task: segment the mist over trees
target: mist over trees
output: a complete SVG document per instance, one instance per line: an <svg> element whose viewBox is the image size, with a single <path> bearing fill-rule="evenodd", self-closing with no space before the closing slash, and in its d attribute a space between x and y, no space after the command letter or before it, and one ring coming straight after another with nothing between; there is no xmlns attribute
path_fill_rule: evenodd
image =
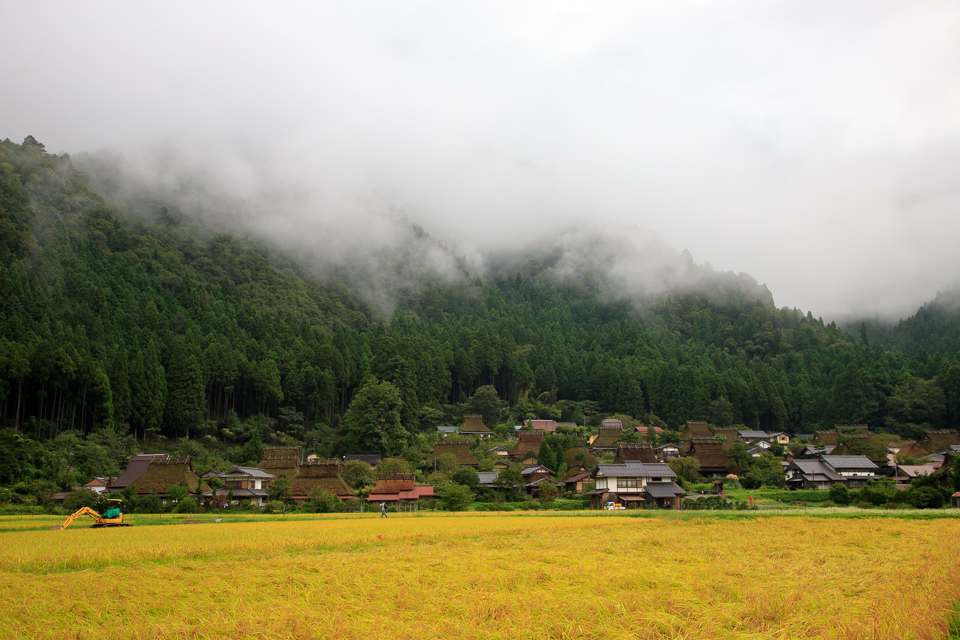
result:
<svg viewBox="0 0 960 640"><path fill-rule="evenodd" d="M447 279L423 276L427 284L397 290L392 317L384 318L356 290L330 274L315 274L276 249L193 222L158 201L152 219L126 215L93 192L67 156L49 155L38 141L28 137L22 144L0 143L0 422L0 483L40 477L63 482L64 458L96 441L106 454L84 453L86 475L115 470L133 449L169 440L232 448L237 462L251 462L264 443L297 444L322 456L364 452L398 455L421 433L433 433L438 424L459 424L464 414L481 414L489 427L534 418L581 421L617 413L674 429L690 419L798 434L851 422L914 439L928 428L955 427L960 416L959 317L955 307L935 302L894 329L867 328L856 335L795 309L776 309L768 291L748 278L689 265L691 286L648 297L638 306L636 297L616 295L600 259L571 274L561 254L531 255L497 263L488 273Z"/></svg>

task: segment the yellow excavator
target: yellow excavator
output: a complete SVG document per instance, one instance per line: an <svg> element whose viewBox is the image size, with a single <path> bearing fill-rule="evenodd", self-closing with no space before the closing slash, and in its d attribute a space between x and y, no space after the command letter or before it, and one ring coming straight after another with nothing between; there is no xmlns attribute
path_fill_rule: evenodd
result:
<svg viewBox="0 0 960 640"><path fill-rule="evenodd" d="M126 526L132 525L123 522L123 505L122 500L116 499L108 499L108 502L117 503L102 514L88 507L84 507L71 515L67 519L62 525L52 525L50 530L62 530L69 526L74 520L80 516L85 515L92 517L95 521L91 528L96 528Z"/></svg>

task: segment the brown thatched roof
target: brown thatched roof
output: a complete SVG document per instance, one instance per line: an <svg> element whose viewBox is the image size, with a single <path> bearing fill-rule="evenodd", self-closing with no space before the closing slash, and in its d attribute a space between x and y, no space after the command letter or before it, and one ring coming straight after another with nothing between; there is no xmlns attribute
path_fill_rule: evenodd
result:
<svg viewBox="0 0 960 640"><path fill-rule="evenodd" d="M460 428L460 434L470 433L489 434L493 432L483 423L482 415L474 414L469 415L465 415L464 420Z"/></svg>
<svg viewBox="0 0 960 640"><path fill-rule="evenodd" d="M415 474L392 474L378 475L376 476L376 484L370 494L397 494L403 491L413 491L415 484Z"/></svg>
<svg viewBox="0 0 960 640"><path fill-rule="evenodd" d="M909 441L911 442L901 443L897 452L897 456L921 458L927 456L928 452L921 447L916 441Z"/></svg>
<svg viewBox="0 0 960 640"><path fill-rule="evenodd" d="M515 459L522 459L529 452L538 453L541 444L544 440L545 434L541 432L531 431L520 431L518 434L518 441L509 452L509 457Z"/></svg>
<svg viewBox="0 0 960 640"><path fill-rule="evenodd" d="M159 458L153 460L144 474L138 478L134 484L138 495L150 495L155 489L158 495L167 495L170 488L183 482L191 494L195 493L200 480L198 475L193 472L189 458ZM202 483L201 490L210 491L209 487Z"/></svg>
<svg viewBox="0 0 960 640"><path fill-rule="evenodd" d="M294 497L301 497L308 496L317 491L324 490L341 497L353 495L353 491L339 476L340 467L337 459L327 460L313 459L301 464L297 477L292 480L291 493Z"/></svg>
<svg viewBox="0 0 960 640"><path fill-rule="evenodd" d="M710 429L708 423L704 421L686 421L684 429L681 436L681 440L688 440L694 438L712 438L713 434Z"/></svg>
<svg viewBox="0 0 960 640"><path fill-rule="evenodd" d="M699 438L690 440L690 455L698 460L700 464L701 473L711 473L721 470L726 471L732 462L731 460L723 450L722 443L714 439Z"/></svg>
<svg viewBox="0 0 960 640"><path fill-rule="evenodd" d="M465 466L477 466L478 462L470 450L470 442L466 440L442 440L434 443L434 454L427 459L428 464L441 455L453 455L456 459L458 465ZM379 493L377 490L372 493Z"/></svg>
<svg viewBox="0 0 960 640"><path fill-rule="evenodd" d="M623 431L622 427L607 427L601 426L597 436L590 444L591 448L613 448L623 436Z"/></svg>
<svg viewBox="0 0 960 640"><path fill-rule="evenodd" d="M299 447L265 447L263 460L256 467L268 471L296 470L300 464ZM287 474L288 477L293 474Z"/></svg>
<svg viewBox="0 0 960 640"><path fill-rule="evenodd" d="M591 469L597 464L597 460L595 456L590 453L588 449L581 447L573 448L564 451L564 461L568 468L574 468L579 464L576 459L578 454L583 454L585 459L584 464L586 468Z"/></svg>
<svg viewBox="0 0 960 640"><path fill-rule="evenodd" d="M960 445L960 433L956 430L950 430L943 429L924 431L924 436L918 443L923 449L929 453L934 453L945 450L954 445Z"/></svg>
<svg viewBox="0 0 960 640"><path fill-rule="evenodd" d="M658 461L653 446L649 444L618 443L616 453L612 464L623 464L628 460L639 461L645 463L657 463Z"/></svg>
<svg viewBox="0 0 960 640"><path fill-rule="evenodd" d="M724 444L724 448L728 448L738 442L743 442L738 430L732 427L718 427L713 430L713 436L725 436Z"/></svg>

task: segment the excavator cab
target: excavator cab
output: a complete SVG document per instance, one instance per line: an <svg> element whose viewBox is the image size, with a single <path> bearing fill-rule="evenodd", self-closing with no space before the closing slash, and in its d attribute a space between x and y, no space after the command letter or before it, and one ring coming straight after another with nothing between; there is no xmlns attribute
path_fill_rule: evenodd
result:
<svg viewBox="0 0 960 640"><path fill-rule="evenodd" d="M102 514L88 507L84 507L68 517L66 521L61 525L52 525L50 530L62 530L69 526L78 516L85 515L92 517L95 521L91 528L115 527L120 526L132 526L123 522L123 502L119 499L107 499L111 506Z"/></svg>

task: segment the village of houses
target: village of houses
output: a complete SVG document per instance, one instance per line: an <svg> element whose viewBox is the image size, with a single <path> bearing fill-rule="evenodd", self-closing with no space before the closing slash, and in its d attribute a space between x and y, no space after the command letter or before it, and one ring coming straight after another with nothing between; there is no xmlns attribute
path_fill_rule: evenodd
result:
<svg viewBox="0 0 960 640"><path fill-rule="evenodd" d="M706 497L723 499L725 484L737 481L743 469L729 456L730 447L741 442L753 458L798 442L805 445L797 455L785 451L782 462L782 486L792 490L828 490L837 484L855 490L874 480L889 480L896 488L906 490L918 476L936 475L944 487L950 486L949 473L960 451L960 434L955 430L926 431L921 440L888 444L884 454L871 457L846 451L851 440L868 441L875 436L865 425L842 425L812 434L791 434L712 427L705 422L687 421L679 442L654 445L630 439L620 419L604 419L597 432L579 441L579 446L562 451L562 460L546 467L538 458L546 436L573 426L549 420L531 420L515 428L516 438L498 442L479 415L467 415L460 426L439 426L433 454L413 473L380 473L381 455L358 453L335 459L320 459L312 455L303 457L298 447L265 447L263 458L255 467L236 466L227 472L211 471L198 477L188 459L162 454L135 454L120 477L95 479L85 486L96 492L119 492L133 487L138 497L155 495L165 504L171 500L171 489L179 484L211 507L245 506L252 509L266 505L271 484L283 476L290 480L289 501L301 505L321 491L337 496L352 511L379 509L382 504L407 511L433 507L438 496L434 486L424 481L434 471L438 460L455 461L455 467L477 469L480 465L471 448L482 447L493 456L492 469L478 472L478 493L489 497L504 486L497 480L505 469L519 470L524 500L534 500L546 493L578 498L593 509L683 509ZM686 456L697 460L700 475L713 490L688 491L670 463ZM375 483L356 491L340 477L345 464L355 460L368 466ZM960 507L960 491L952 495L950 506ZM635 427L642 441L652 427ZM902 459L919 460L921 464L899 464ZM207 483L212 476L218 479L213 490Z"/></svg>

